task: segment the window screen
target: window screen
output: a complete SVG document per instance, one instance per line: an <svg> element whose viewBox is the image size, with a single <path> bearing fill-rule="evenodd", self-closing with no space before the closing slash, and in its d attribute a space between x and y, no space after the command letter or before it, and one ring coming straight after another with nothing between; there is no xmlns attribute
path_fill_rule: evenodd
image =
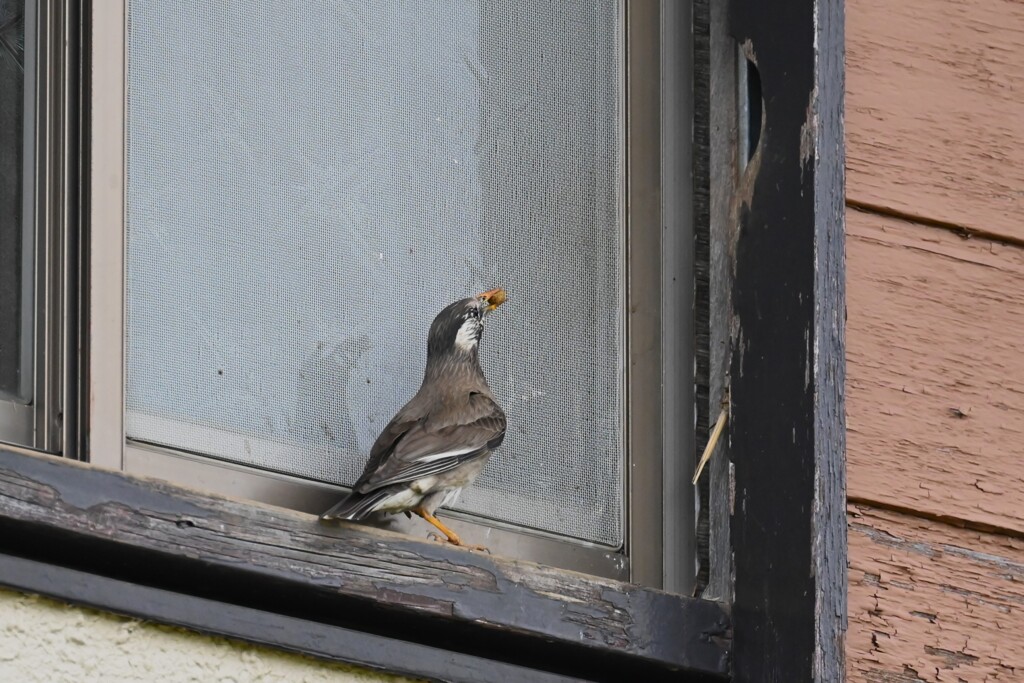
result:
<svg viewBox="0 0 1024 683"><path fill-rule="evenodd" d="M420 385L430 321L446 303L500 284L510 300L490 318L481 346L482 365L509 420L508 437L476 484L464 493L457 508L495 520L613 546L622 542L624 446L624 228L622 220L621 8L615 2L221 2L129 0L127 208L127 431L129 438L339 485L354 482L380 429Z"/></svg>
<svg viewBox="0 0 1024 683"><path fill-rule="evenodd" d="M0 0L0 401L9 400L26 403L31 401L32 321L32 257L34 253L30 224L24 220L25 184L25 116L26 112L25 1Z"/></svg>

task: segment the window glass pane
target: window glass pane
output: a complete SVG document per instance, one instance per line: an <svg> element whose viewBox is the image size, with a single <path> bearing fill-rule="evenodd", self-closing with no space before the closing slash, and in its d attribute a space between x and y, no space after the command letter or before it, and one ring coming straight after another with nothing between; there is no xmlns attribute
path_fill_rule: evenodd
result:
<svg viewBox="0 0 1024 683"><path fill-rule="evenodd" d="M24 221L25 81L25 1L0 0L0 400L27 402L31 399L31 365L32 323L30 298L32 290L31 236Z"/></svg>
<svg viewBox="0 0 1024 683"><path fill-rule="evenodd" d="M475 2L175 2L130 0L128 67L127 429L131 438L344 485L357 478L376 434L419 386L425 359L426 331L434 315L450 301L499 285L507 288L511 299L490 319L481 354L486 373L509 418L509 435L476 485L464 493L458 508L503 521L615 546L621 543L623 498L623 268L620 7L614 2L479 1Z"/></svg>

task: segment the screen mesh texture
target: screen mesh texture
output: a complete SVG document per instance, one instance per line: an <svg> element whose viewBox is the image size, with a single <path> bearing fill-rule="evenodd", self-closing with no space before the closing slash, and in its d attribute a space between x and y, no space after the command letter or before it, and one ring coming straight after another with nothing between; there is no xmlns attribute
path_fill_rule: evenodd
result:
<svg viewBox="0 0 1024 683"><path fill-rule="evenodd" d="M617 547L623 539L623 269L620 9L615 2L175 2L129 0L127 231L127 427L129 438L313 479L347 485L357 479L376 435L421 383L429 322L449 302L498 285L507 288L510 300L490 317L481 345L482 365L509 421L507 438L475 485L464 492L456 508L508 523Z"/></svg>
<svg viewBox="0 0 1024 683"><path fill-rule="evenodd" d="M25 155L26 74L25 69L25 0L0 0L0 401L13 400L24 404L32 401L31 373L33 334L32 288L33 268L32 226L26 222L24 209L26 180Z"/></svg>

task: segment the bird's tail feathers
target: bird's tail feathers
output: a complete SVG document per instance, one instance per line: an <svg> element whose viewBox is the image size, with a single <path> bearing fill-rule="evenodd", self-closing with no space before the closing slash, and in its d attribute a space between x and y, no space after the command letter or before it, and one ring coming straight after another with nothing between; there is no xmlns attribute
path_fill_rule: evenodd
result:
<svg viewBox="0 0 1024 683"><path fill-rule="evenodd" d="M386 489L378 489L365 494L362 494L354 491L330 509L320 515L320 520L332 520L332 519L357 521L363 519L373 512L375 506L394 493Z"/></svg>

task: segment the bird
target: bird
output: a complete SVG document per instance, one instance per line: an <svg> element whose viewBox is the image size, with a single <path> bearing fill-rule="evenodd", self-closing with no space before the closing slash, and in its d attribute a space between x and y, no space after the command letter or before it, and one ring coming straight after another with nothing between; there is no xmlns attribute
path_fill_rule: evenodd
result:
<svg viewBox="0 0 1024 683"><path fill-rule="evenodd" d="M485 547L463 543L457 533L438 520L434 513L440 507L453 504L463 489L471 484L485 467L492 452L502 444L506 430L506 416L489 387L479 361L479 348L485 317L507 300L506 291L499 287L450 304L435 317L429 329L427 344L427 360L422 383L416 394L396 413L374 442L363 472L353 486L350 494L320 516L320 520L362 520L374 513L417 515L435 527L445 538L432 534L438 540L473 550L488 551Z"/></svg>

